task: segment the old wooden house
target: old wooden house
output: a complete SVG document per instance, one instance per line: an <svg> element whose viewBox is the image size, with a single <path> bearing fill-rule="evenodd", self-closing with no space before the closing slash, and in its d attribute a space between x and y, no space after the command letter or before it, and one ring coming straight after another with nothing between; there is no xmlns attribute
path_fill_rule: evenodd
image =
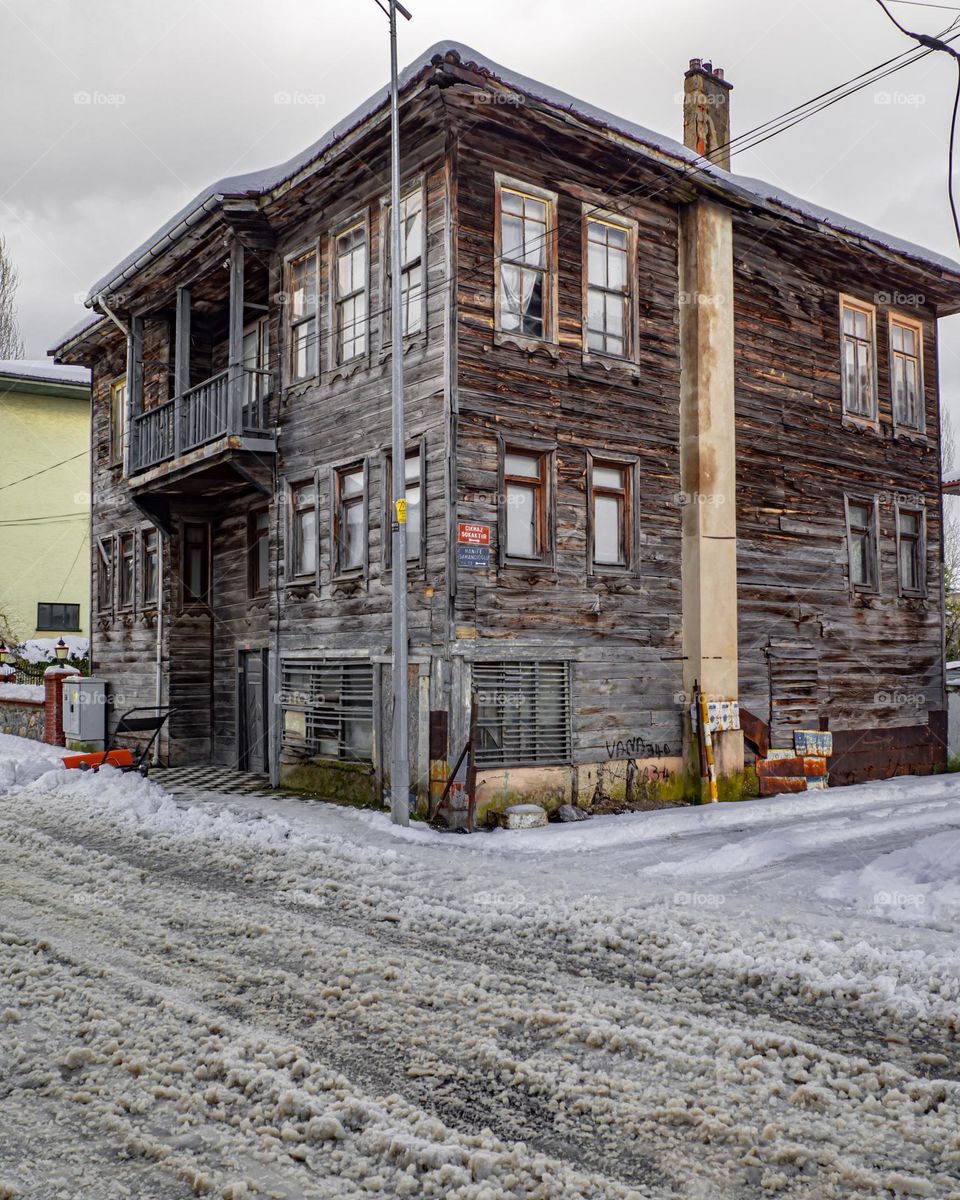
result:
<svg viewBox="0 0 960 1200"><path fill-rule="evenodd" d="M683 793L693 686L747 708L782 746L796 727L834 732L833 782L932 768L945 757L936 320L960 309L960 265L727 170L729 83L697 59L686 75L683 145L504 69L463 45L442 43L402 74L403 256L399 281L388 267L388 93L382 91L290 163L214 183L91 289L91 317L52 352L93 369L93 661L122 706L159 700L176 708L164 749L171 762L232 765L345 795L379 795L386 781L390 720L390 577L388 500L391 470L404 470L409 497L410 756L420 794L429 787L431 711L450 714L449 756L456 756L476 704L481 798L490 805L522 795L557 800ZM390 355L404 353L408 447L403 465L390 462ZM740 731L718 735L719 769L735 788L745 760ZM403 329L389 328L389 288L402 287Z"/></svg>

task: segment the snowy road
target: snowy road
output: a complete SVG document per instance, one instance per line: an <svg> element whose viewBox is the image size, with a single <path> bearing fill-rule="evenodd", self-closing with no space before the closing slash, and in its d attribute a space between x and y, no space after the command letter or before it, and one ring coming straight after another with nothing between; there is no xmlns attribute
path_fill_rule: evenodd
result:
<svg viewBox="0 0 960 1200"><path fill-rule="evenodd" d="M444 837L419 828L398 839L378 814L211 797L187 807L133 778L52 775L9 737L0 741L0 1198L359 1197L762 1197L960 1196L960 889L960 784L948 776L744 805L613 818L529 833Z"/></svg>

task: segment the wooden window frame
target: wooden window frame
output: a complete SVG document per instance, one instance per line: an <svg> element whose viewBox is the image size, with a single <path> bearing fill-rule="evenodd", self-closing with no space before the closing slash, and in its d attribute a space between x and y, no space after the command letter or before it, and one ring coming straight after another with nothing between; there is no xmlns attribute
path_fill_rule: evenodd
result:
<svg viewBox="0 0 960 1200"><path fill-rule="evenodd" d="M420 544L418 557L411 559L408 555L407 564L408 572L415 570L426 570L426 437L422 436L409 446L406 452L405 460L419 454L420 520ZM393 512L392 485L392 450L386 450L383 455L382 479L383 483L382 523L383 535L383 561L385 573L392 569L392 534Z"/></svg>
<svg viewBox="0 0 960 1200"><path fill-rule="evenodd" d="M926 579L926 507L921 503L903 504L898 501L895 507L896 529L896 546L898 593L903 598L925 598L927 594ZM918 534L914 540L916 545L918 588L912 589L904 586L901 569L901 544L903 539L901 515L908 512L918 516Z"/></svg>
<svg viewBox="0 0 960 1200"><path fill-rule="evenodd" d="M639 323L638 289L637 284L638 258L638 224L635 220L610 210L599 209L587 203L582 203L581 248L582 358L585 363L595 361L613 364L635 364L637 359L637 331ZM627 233L627 278L626 303L625 352L621 355L589 347L589 294L590 290L588 249L589 243L589 226L591 222L613 226ZM599 289L613 294L612 289Z"/></svg>
<svg viewBox="0 0 960 1200"><path fill-rule="evenodd" d="M877 306L842 292L839 297L839 307L838 314L840 354L840 373L843 421L879 430L879 401L877 347ZM846 378L845 350L847 336L844 330L844 311L848 308L868 316L870 324L870 336L872 407L872 414L864 414L851 410L849 406Z"/></svg>
<svg viewBox="0 0 960 1200"><path fill-rule="evenodd" d="M38 632L80 632L80 611L81 605L77 603L55 601L53 602L37 602L37 619L36 628ZM41 623L40 617L42 608L52 609L57 608L76 610L76 624L71 626L65 622L61 624L54 624L49 621L45 624Z"/></svg>
<svg viewBox="0 0 960 1200"><path fill-rule="evenodd" d="M391 238L391 207L389 197L383 197L380 207L379 238L380 243L379 266L380 347L383 354L389 353L392 343ZM403 267L403 275L419 264L421 274L420 296L421 300L421 326L416 330L403 332L404 348L427 341L427 192L424 177L419 175L415 180L407 183L401 190L401 205L412 196L419 193L421 208L421 255Z"/></svg>
<svg viewBox="0 0 960 1200"><path fill-rule="evenodd" d="M269 594L270 589L269 572L270 538L271 531L269 506L265 505L256 507L248 513L246 527L247 579L247 598L251 600L259 599ZM261 540L267 541L267 577L262 586L257 586L259 547ZM258 526L258 519L265 515L267 519L265 531L261 531Z"/></svg>
<svg viewBox="0 0 960 1200"><path fill-rule="evenodd" d="M858 494L844 494L844 501L848 572L848 583L851 594L881 595L881 569L879 547L879 505L877 496L870 497ZM873 580L870 584L853 583L853 552L852 529L850 514L851 504L868 508L872 514L872 524L870 530L871 541Z"/></svg>
<svg viewBox="0 0 960 1200"><path fill-rule="evenodd" d="M112 467L123 466L125 448L128 398L127 393L127 375L125 373L110 384L109 439L110 448L109 461ZM119 409L120 415L119 424L116 415L118 411L116 399L122 388L123 392L123 402ZM119 439L117 435L119 430Z"/></svg>
<svg viewBox="0 0 960 1200"><path fill-rule="evenodd" d="M494 329L496 344L514 344L523 348L558 347L558 193L496 172L494 178ZM543 337L537 337L517 331L505 330L502 323L502 299L501 270L503 261L502 250L502 194L504 190L516 192L545 202L547 223L543 307Z"/></svg>
<svg viewBox="0 0 960 1200"><path fill-rule="evenodd" d="M890 311L887 323L891 409L894 433L925 437L926 431L926 416L924 355L924 324L922 320L898 312ZM911 330L917 335L918 353L916 357L918 382L918 402L919 424L915 426L898 421L896 390L896 360L898 356L912 357L895 350L893 344L893 328L898 325Z"/></svg>
<svg viewBox="0 0 960 1200"><path fill-rule="evenodd" d="M284 272L286 304L285 327L287 350L285 355L288 386L302 385L318 378L320 373L321 353L321 256L319 244L313 243L288 254L284 259ZM294 319L292 299L293 294L292 281L293 268L296 264L310 256L314 258L315 281L315 304L313 312ZM302 376L297 375L295 368L296 343L294 335L296 330L312 321L314 325L313 335L316 352L314 356L314 370Z"/></svg>
<svg viewBox="0 0 960 1200"><path fill-rule="evenodd" d="M139 596L140 606L142 610L158 609L159 605L159 590L161 574L161 565L162 545L160 531L156 526L147 526L140 529L138 550L140 557L140 568L138 580L140 591ZM156 578L156 589L152 597L147 594L147 564L148 560L147 539L152 536L156 538L157 567Z"/></svg>
<svg viewBox="0 0 960 1200"><path fill-rule="evenodd" d="M319 589L321 553L322 544L320 530L320 493L318 472L311 475L298 478L287 483L287 528L285 572L287 586L302 587L312 584ZM310 505L297 505L296 494L301 488L311 487L315 490L313 503L315 547L314 551L315 565L313 570L305 572L299 570L297 513L310 509Z"/></svg>
<svg viewBox="0 0 960 1200"><path fill-rule="evenodd" d="M137 546L137 536L134 530L124 530L117 534L117 609L121 612L131 612L135 610L136 600L137 572L136 568ZM124 587L125 561L129 558L130 566L130 589L129 600L124 601ZM125 543L129 543L129 556L125 552Z"/></svg>
<svg viewBox="0 0 960 1200"><path fill-rule="evenodd" d="M639 573L640 559L640 537L638 509L637 466L638 460L634 457L586 451L587 535L587 574L591 576L612 575L635 575ZM594 556L595 512L596 490L593 475L595 467L606 467L621 470L625 478L624 513L625 528L623 534L626 564L596 563ZM611 489L599 488L601 494L612 494Z"/></svg>
<svg viewBox="0 0 960 1200"><path fill-rule="evenodd" d="M500 435L498 441L498 560L501 567L515 566L535 570L555 567L555 470L556 446L537 441ZM509 475L506 470L506 456L513 453L538 457L540 461L539 492L540 503L536 521L540 553L536 558L522 558L507 554L509 506L508 490L511 481L520 486L530 486L530 478Z"/></svg>
<svg viewBox="0 0 960 1200"><path fill-rule="evenodd" d="M329 250L330 346L329 363L331 372L348 374L369 363L371 338L371 247L369 210L364 208L334 226L329 235ZM339 239L356 228L363 228L365 251L365 269L363 275L363 287L341 297L339 293L337 244ZM365 314L364 349L348 359L341 359L339 318L341 303L362 294L365 299Z"/></svg>
<svg viewBox="0 0 960 1200"><path fill-rule="evenodd" d="M212 542L211 529L209 521L186 519L180 523L180 552L179 559L180 611L209 611L211 607L212 593ZM186 585L186 553L188 545L187 529L200 527L204 532L204 553L203 566L205 593L202 597L188 595Z"/></svg>
<svg viewBox="0 0 960 1200"><path fill-rule="evenodd" d="M97 567L97 607L98 615L112 617L115 611L114 580L115 539L112 534L105 539L97 537L96 542L98 554ZM104 605L104 589L108 595Z"/></svg>
<svg viewBox="0 0 960 1200"><path fill-rule="evenodd" d="M369 565L369 466L367 457L336 466L331 470L332 524L332 573L335 580L344 581L367 578ZM363 541L361 564L346 568L341 561L341 546L340 533L344 519L345 505L355 506L359 502L362 512ZM346 501L342 498L342 477L359 472L362 474L362 496L358 499L353 497Z"/></svg>

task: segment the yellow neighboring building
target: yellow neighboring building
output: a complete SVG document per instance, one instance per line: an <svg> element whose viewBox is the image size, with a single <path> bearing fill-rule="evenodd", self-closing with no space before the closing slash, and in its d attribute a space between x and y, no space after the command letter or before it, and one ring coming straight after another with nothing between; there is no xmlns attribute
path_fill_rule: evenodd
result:
<svg viewBox="0 0 960 1200"><path fill-rule="evenodd" d="M84 368L54 365L48 361L0 360L0 637L17 641L76 633L89 635L90 565L89 540L90 442L90 373Z"/></svg>

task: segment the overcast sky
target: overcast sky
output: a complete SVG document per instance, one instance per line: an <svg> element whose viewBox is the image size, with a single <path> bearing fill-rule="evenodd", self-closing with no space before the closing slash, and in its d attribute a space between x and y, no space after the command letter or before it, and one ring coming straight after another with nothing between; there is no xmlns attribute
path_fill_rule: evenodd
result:
<svg viewBox="0 0 960 1200"><path fill-rule="evenodd" d="M385 82L389 64L386 19L372 0L12 0L0 0L4 66L0 81L4 114L0 225L22 276L18 307L30 357L38 357L81 316L85 289L208 183L224 175L279 163L303 148ZM415 18L400 29L401 65L444 37L465 42L497 61L664 133L681 137L681 77L690 57L712 58L732 83L733 134L744 131L908 48L874 0L595 0L406 0ZM942 54L925 59L734 160L734 170L763 177L801 196L960 259L946 198L947 134L957 70ZM960 418L960 317L940 325L943 396ZM960 11L897 4L894 11L912 28L939 33ZM277 103L278 94L298 94L301 103Z"/></svg>

